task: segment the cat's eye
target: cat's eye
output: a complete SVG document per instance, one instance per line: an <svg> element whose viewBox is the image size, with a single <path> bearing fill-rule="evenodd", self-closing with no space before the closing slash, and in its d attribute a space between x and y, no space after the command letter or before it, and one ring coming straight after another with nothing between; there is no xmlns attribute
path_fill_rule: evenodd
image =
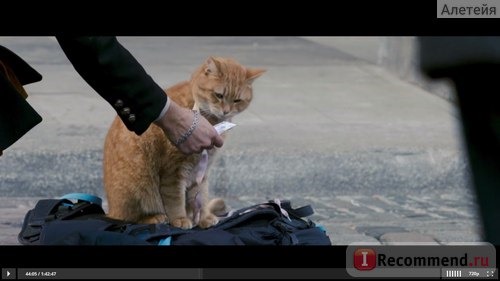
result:
<svg viewBox="0 0 500 281"><path fill-rule="evenodd" d="M237 103L238 103L242 101L241 99L236 99L232 102Z"/></svg>
<svg viewBox="0 0 500 281"><path fill-rule="evenodd" d="M223 95L219 93L215 93L215 95L218 99L222 99L223 97Z"/></svg>

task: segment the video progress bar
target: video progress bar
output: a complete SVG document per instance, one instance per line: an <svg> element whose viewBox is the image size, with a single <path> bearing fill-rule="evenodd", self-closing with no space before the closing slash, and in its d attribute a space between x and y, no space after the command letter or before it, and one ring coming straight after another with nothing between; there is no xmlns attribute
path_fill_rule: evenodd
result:
<svg viewBox="0 0 500 281"><path fill-rule="evenodd" d="M45 280L54 279L69 279L73 280L78 279L140 279L144 280L151 279L310 279L345 279L350 277L343 268L17 268L17 279Z"/></svg>

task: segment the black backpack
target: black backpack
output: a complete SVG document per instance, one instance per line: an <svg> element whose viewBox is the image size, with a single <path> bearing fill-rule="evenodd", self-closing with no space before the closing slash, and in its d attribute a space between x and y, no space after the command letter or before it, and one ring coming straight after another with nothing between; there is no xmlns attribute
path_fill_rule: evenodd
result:
<svg viewBox="0 0 500 281"><path fill-rule="evenodd" d="M275 200L232 211L220 220L218 224L208 229L195 228L186 230L166 224L139 224L108 218L100 205L101 199L94 196L71 200L66 198L40 200L35 207L26 214L23 225L18 237L20 243L26 245L332 245L324 228L305 218L313 214L313 210L310 205L293 209L290 202Z"/></svg>

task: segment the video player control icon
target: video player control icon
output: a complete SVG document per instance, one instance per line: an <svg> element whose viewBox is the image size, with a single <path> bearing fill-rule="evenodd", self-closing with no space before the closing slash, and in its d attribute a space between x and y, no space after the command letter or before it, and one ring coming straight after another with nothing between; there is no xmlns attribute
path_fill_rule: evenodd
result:
<svg viewBox="0 0 500 281"><path fill-rule="evenodd" d="M16 268L2 268L2 275L1 279L4 280L15 280L16 278Z"/></svg>

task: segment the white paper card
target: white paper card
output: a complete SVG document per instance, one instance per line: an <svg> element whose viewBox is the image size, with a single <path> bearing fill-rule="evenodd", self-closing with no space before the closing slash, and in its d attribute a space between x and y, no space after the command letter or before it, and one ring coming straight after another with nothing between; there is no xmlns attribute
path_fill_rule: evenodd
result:
<svg viewBox="0 0 500 281"><path fill-rule="evenodd" d="M226 131L236 126L236 124L226 121L224 121L215 125L214 126L214 127L219 134L221 134Z"/></svg>

